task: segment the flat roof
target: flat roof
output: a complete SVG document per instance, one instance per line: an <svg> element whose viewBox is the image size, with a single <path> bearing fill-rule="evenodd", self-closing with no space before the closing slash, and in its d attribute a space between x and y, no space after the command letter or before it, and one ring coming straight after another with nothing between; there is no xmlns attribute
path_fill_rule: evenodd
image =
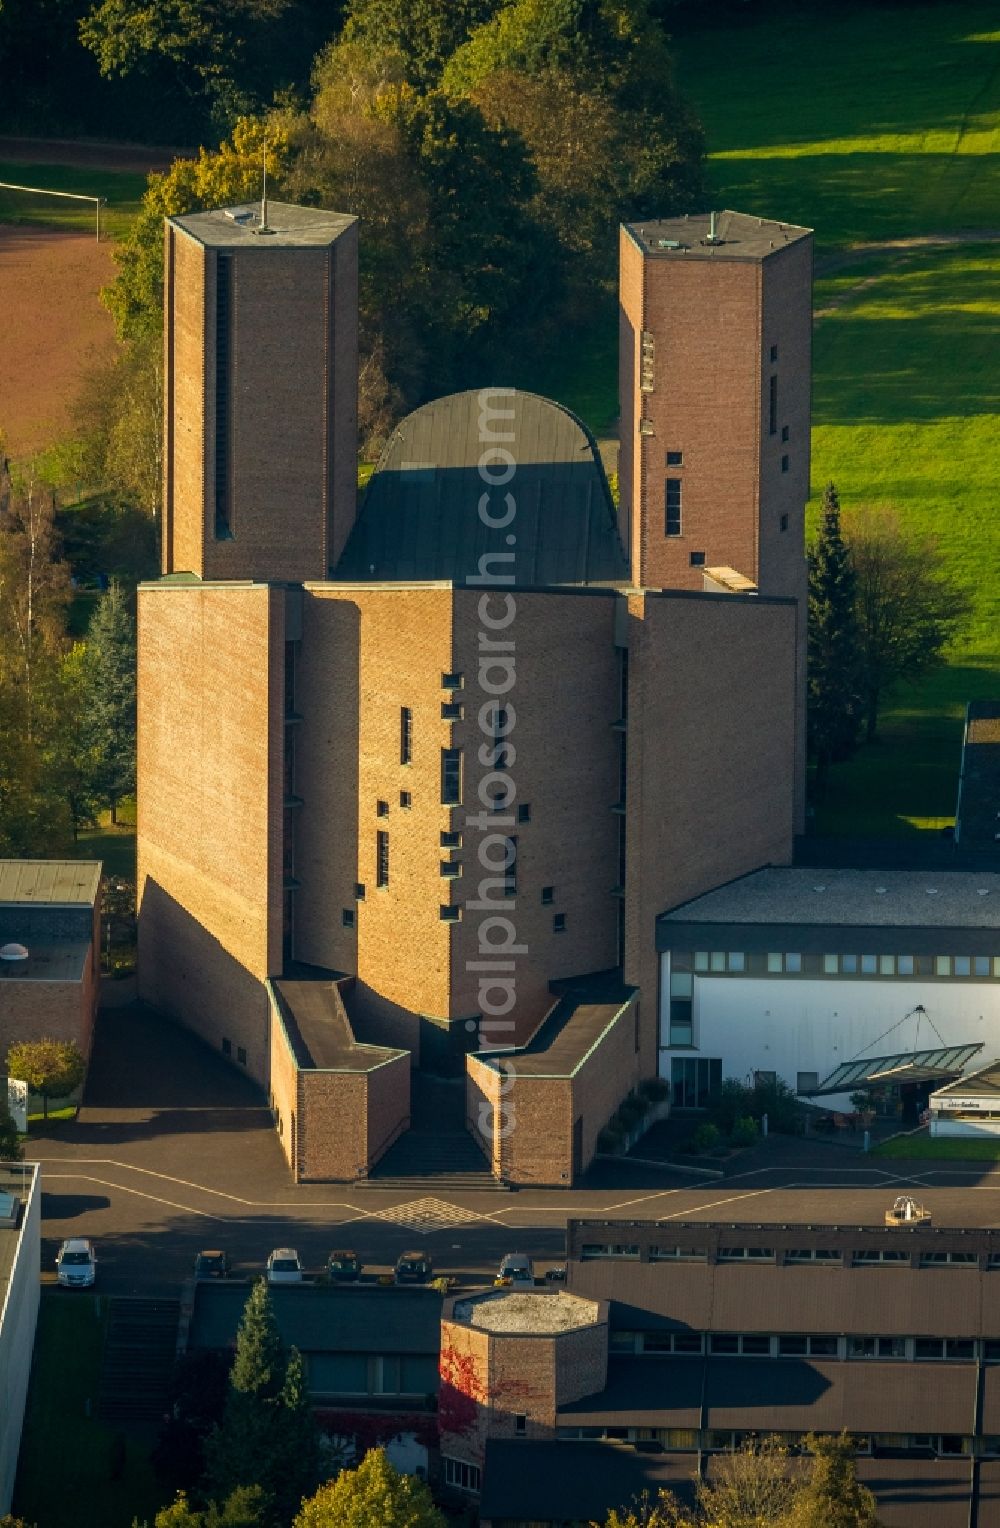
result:
<svg viewBox="0 0 1000 1528"><path fill-rule="evenodd" d="M663 913L658 921L665 925L681 923L883 926L1000 929L1000 873L969 871L903 871L773 867L762 869Z"/></svg>
<svg viewBox="0 0 1000 1528"><path fill-rule="evenodd" d="M0 859L0 904L94 905L99 894L102 864L99 860Z"/></svg>
<svg viewBox="0 0 1000 1528"><path fill-rule="evenodd" d="M300 1284L268 1288L278 1329L284 1342L308 1353L361 1352L437 1355L440 1343L441 1294L431 1288L412 1288ZM196 1284L190 1347L223 1349L233 1346L251 1287L249 1283L231 1280L222 1282L201 1281Z"/></svg>
<svg viewBox="0 0 1000 1528"><path fill-rule="evenodd" d="M0 986L6 980L61 981L78 981L82 979L86 964L91 958L92 941L88 939L53 941L28 939L25 946L29 951L29 959L20 961L0 961Z"/></svg>
<svg viewBox="0 0 1000 1528"><path fill-rule="evenodd" d="M715 212L715 243L709 242L712 213L708 211L667 219L637 221L624 224L630 235L645 253L670 260L689 259L762 260L793 243L812 236L813 230L799 225L763 218L727 209Z"/></svg>
<svg viewBox="0 0 1000 1528"><path fill-rule="evenodd" d="M977 700L967 705L956 816L955 838L963 850L972 849L1000 855L1000 712L1000 700Z"/></svg>
<svg viewBox="0 0 1000 1528"><path fill-rule="evenodd" d="M570 1077L574 1075L607 1030L629 1005L637 989L624 984L615 971L567 982L552 983L553 990L563 989L559 1001L526 1045L515 1050L489 1051L477 1054L476 1058L497 1068L506 1057L516 1057L517 1075Z"/></svg>
<svg viewBox="0 0 1000 1528"><path fill-rule="evenodd" d="M358 221L354 215L268 200L268 234L261 235L260 203L247 201L234 206L169 218L168 222L185 232L207 248L256 248L261 250L294 247L323 247L332 243Z"/></svg>
<svg viewBox="0 0 1000 1528"><path fill-rule="evenodd" d="M935 1090L930 1100L943 1097L992 1096L1000 1095L1000 1059L994 1059L985 1065L954 1080Z"/></svg>
<svg viewBox="0 0 1000 1528"><path fill-rule="evenodd" d="M501 1288L454 1302L453 1318L488 1332L524 1335L535 1334L551 1335L599 1323L608 1314L598 1303L560 1289L525 1289Z"/></svg>
<svg viewBox="0 0 1000 1528"><path fill-rule="evenodd" d="M334 981L325 978L307 979L275 978L270 983L280 1003L282 1018L299 1067L306 1069L364 1072L409 1054L401 1050L362 1043L357 1040L339 992Z"/></svg>

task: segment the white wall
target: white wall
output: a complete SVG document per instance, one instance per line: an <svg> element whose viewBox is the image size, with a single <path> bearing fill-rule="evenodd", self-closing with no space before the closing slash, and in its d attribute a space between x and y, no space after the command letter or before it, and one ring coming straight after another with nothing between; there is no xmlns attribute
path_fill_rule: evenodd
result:
<svg viewBox="0 0 1000 1528"><path fill-rule="evenodd" d="M977 1066L1000 1056L1000 984L967 980L812 979L793 976L758 977L694 976L693 1014L695 1051L679 1049L676 1054L722 1057L724 1076L744 1080L755 1070L773 1070L794 1089L799 1071L817 1072L820 1080L838 1065L853 1059L862 1051L873 1056L913 1050L920 1016L919 1049L982 1042L984 1048L971 1064ZM661 1017L661 1074L670 1077L668 1009L665 997ZM669 992L668 957L663 957L662 992ZM919 1003L927 1013L897 1023Z"/></svg>
<svg viewBox="0 0 1000 1528"><path fill-rule="evenodd" d="M26 1181L30 1189L26 1206L23 1212L20 1238L4 1300L0 1306L0 1517L10 1512L32 1355L40 1292L40 1184L38 1167L32 1176L30 1166ZM12 1192L21 1192L15 1182Z"/></svg>

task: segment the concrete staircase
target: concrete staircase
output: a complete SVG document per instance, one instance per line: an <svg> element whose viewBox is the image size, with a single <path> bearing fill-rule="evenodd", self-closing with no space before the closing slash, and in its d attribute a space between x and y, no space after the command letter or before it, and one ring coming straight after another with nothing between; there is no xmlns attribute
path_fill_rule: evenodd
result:
<svg viewBox="0 0 1000 1528"><path fill-rule="evenodd" d="M113 1297L110 1302L110 1321L103 1354L97 1414L102 1418L116 1421L159 1420L166 1409L169 1383L175 1360L180 1304L179 1299L126 1297Z"/></svg>
<svg viewBox="0 0 1000 1528"><path fill-rule="evenodd" d="M432 1195L442 1193L507 1192L506 1186L494 1178L483 1152L464 1124L465 1094L465 1077L450 1078L414 1071L411 1080L411 1127L389 1149L366 1181L371 1188L403 1189Z"/></svg>

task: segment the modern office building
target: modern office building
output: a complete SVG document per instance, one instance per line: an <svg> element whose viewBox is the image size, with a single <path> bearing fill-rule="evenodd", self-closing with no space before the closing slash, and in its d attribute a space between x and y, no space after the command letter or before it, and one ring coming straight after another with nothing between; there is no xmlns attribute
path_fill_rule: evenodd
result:
<svg viewBox="0 0 1000 1528"><path fill-rule="evenodd" d="M622 1098L658 1067L658 915L760 865L789 863L803 787L803 506L808 486L810 233L734 213L624 231L622 262L623 509L616 509L592 435L562 406L496 386L430 402L399 424L356 512L353 446L357 358L356 223L337 214L271 203L266 231L253 208L200 213L167 221L165 576L139 590L138 854L140 995L245 1067L269 1091L285 1153L298 1179L352 1179L404 1159L431 1072L465 1076L447 1120L456 1155L469 1127L479 1170L510 1182L568 1184L591 1161L598 1133Z"/></svg>

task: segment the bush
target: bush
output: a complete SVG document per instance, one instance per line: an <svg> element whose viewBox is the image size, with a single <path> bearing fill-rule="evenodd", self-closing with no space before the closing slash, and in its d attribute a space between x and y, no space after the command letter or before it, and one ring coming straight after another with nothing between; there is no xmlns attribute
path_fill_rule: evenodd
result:
<svg viewBox="0 0 1000 1528"><path fill-rule="evenodd" d="M731 1143L735 1146L750 1146L756 1143L760 1135L760 1131L757 1121L751 1116L746 1116L736 1120L730 1135Z"/></svg>
<svg viewBox="0 0 1000 1528"><path fill-rule="evenodd" d="M722 1136L718 1127L710 1121L706 1121L697 1127L691 1138L691 1145L696 1152L710 1151L714 1149L720 1144Z"/></svg>
<svg viewBox="0 0 1000 1528"><path fill-rule="evenodd" d="M640 1095L651 1103L659 1103L665 1101L670 1096L670 1083L665 1079L657 1076L643 1080L639 1088Z"/></svg>
<svg viewBox="0 0 1000 1528"><path fill-rule="evenodd" d="M617 1112L617 1118L625 1132L631 1130L643 1117L647 1111L647 1105L633 1094L627 1097L621 1104Z"/></svg>
<svg viewBox="0 0 1000 1528"><path fill-rule="evenodd" d="M612 1153L620 1150L624 1139L624 1135L621 1129L614 1123L610 1123L599 1132L596 1144L597 1151L603 1153Z"/></svg>

